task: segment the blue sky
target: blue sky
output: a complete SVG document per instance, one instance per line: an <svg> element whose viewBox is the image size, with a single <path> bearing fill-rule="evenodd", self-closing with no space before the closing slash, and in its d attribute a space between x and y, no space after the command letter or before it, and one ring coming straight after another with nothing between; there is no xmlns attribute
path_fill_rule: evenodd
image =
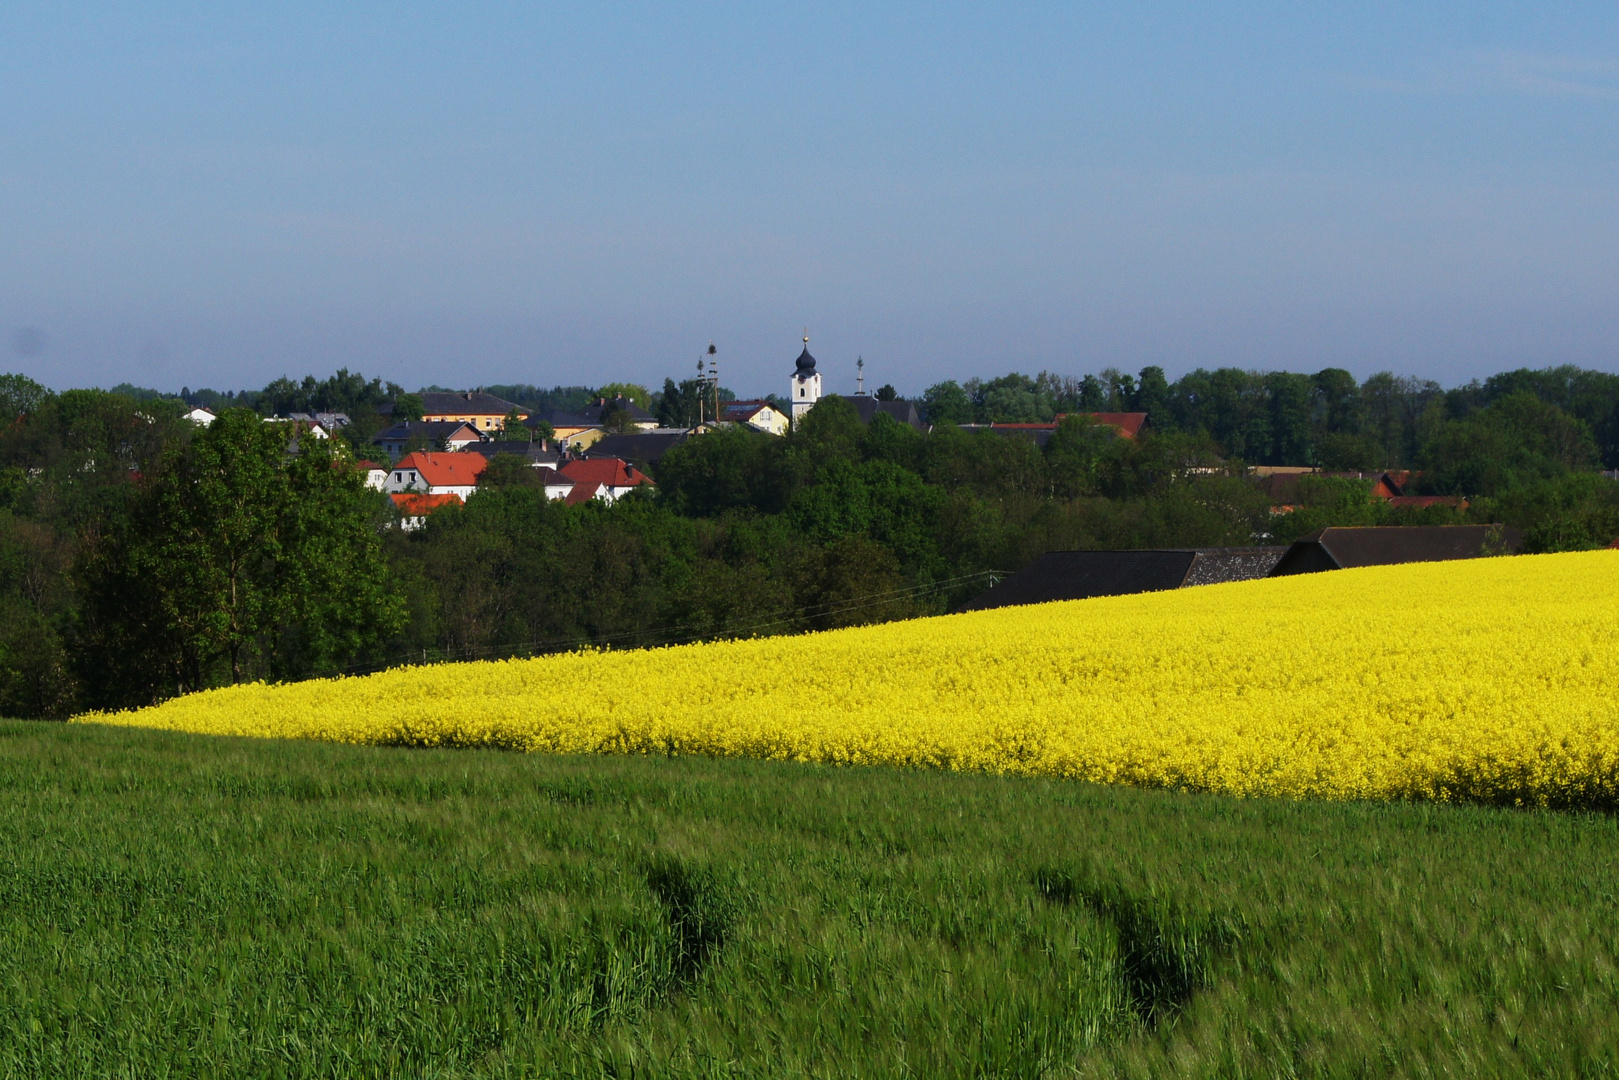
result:
<svg viewBox="0 0 1619 1080"><path fill-rule="evenodd" d="M905 391L975 374L1212 366L1409 372L1453 383L1511 366L1565 363L1619 370L1619 4L1386 3L748 4L40 4L7 0L0 18L0 362L54 385L243 386L346 366L409 384L590 383L684 375L711 338L719 344L723 381L746 394L783 389L804 327L835 389L852 389L854 357Z"/></svg>

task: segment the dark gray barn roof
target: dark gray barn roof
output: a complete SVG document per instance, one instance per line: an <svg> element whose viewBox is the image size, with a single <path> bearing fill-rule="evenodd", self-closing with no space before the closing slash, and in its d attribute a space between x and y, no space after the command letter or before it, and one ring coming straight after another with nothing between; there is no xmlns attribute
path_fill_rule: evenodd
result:
<svg viewBox="0 0 1619 1080"><path fill-rule="evenodd" d="M856 409L860 421L868 426L879 412L886 413L901 423L925 432L928 426L923 420L914 402L902 399L883 401L869 395L839 395Z"/></svg>
<svg viewBox="0 0 1619 1080"><path fill-rule="evenodd" d="M1167 590L1188 586L1265 577L1286 548L1266 547L1175 549L1124 551L1072 551L1047 553L997 586L965 603L960 610L980 610L1017 605Z"/></svg>
<svg viewBox="0 0 1619 1080"><path fill-rule="evenodd" d="M515 454L528 460L530 464L552 466L559 463L561 455L556 451L547 449L543 442L522 440L491 440L467 445L465 452L476 453L488 458L501 454Z"/></svg>
<svg viewBox="0 0 1619 1080"><path fill-rule="evenodd" d="M477 434L471 425L463 421L405 421L396 423L373 437L372 442L379 444L395 442L403 443L416 436L435 441L443 440L464 428Z"/></svg>
<svg viewBox="0 0 1619 1080"><path fill-rule="evenodd" d="M1521 534L1513 527L1489 525L1457 526L1389 526L1324 528L1295 542L1271 572L1271 577L1344 568L1475 558L1487 555L1516 553L1521 545Z"/></svg>
<svg viewBox="0 0 1619 1080"><path fill-rule="evenodd" d="M607 434L586 449L585 456L589 458L617 458L641 465L656 465L669 450L683 442L690 436L687 430L660 431Z"/></svg>
<svg viewBox="0 0 1619 1080"><path fill-rule="evenodd" d="M590 424L600 424L610 415L616 412L625 412L635 423L643 423L655 421L653 415L640 407L631 399L622 397L611 399L599 399L580 409L578 416Z"/></svg>
<svg viewBox="0 0 1619 1080"><path fill-rule="evenodd" d="M424 392L419 395L422 402L424 415L437 415L508 414L514 410L527 412L511 402L483 392Z"/></svg>
<svg viewBox="0 0 1619 1080"><path fill-rule="evenodd" d="M1188 586L1257 579L1268 576L1287 549L1279 546L1216 548L1197 549L1197 557L1189 570L1183 585Z"/></svg>

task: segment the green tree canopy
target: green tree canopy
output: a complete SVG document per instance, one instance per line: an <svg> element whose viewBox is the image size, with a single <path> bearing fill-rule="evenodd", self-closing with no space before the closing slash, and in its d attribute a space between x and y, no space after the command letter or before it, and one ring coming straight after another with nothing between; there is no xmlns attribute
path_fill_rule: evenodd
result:
<svg viewBox="0 0 1619 1080"><path fill-rule="evenodd" d="M493 456L476 480L479 490L503 488L540 488L544 486L539 471L525 458L517 454L500 453Z"/></svg>
<svg viewBox="0 0 1619 1080"><path fill-rule="evenodd" d="M929 423L936 425L957 425L973 422L973 402L960 384L950 379L929 387L924 391L921 402L921 411Z"/></svg>
<svg viewBox="0 0 1619 1080"><path fill-rule="evenodd" d="M1497 494L1524 484L1554 478L1573 470L1588 469L1597 459L1597 449L1588 427L1581 421L1528 392L1521 391L1504 396L1486 408L1466 418L1443 423L1423 448L1424 484L1438 493L1474 496Z"/></svg>
<svg viewBox="0 0 1619 1080"><path fill-rule="evenodd" d="M425 406L420 394L400 394L394 399L392 416L395 421L422 421L424 414Z"/></svg>
<svg viewBox="0 0 1619 1080"><path fill-rule="evenodd" d="M518 409L514 409L505 416L502 423L502 433L504 438L509 440L526 441L532 438L532 431L525 426L523 412Z"/></svg>
<svg viewBox="0 0 1619 1080"><path fill-rule="evenodd" d="M172 445L157 476L135 490L127 515L113 521L86 554L86 663L98 669L99 705L138 704L218 684L259 677L285 678L337 670L398 629L403 613L383 562L378 534L382 505L350 464L333 456L329 442L303 438L298 454L288 457L286 431L245 409L233 409L186 442Z"/></svg>
<svg viewBox="0 0 1619 1080"><path fill-rule="evenodd" d="M649 389L639 384L623 382L605 384L596 391L596 396L610 401L617 398L628 399L641 409L650 410L652 406L652 394Z"/></svg>
<svg viewBox="0 0 1619 1080"><path fill-rule="evenodd" d="M9 425L15 423L19 418L33 413L51 394L47 388L23 374L0 374L0 424Z"/></svg>

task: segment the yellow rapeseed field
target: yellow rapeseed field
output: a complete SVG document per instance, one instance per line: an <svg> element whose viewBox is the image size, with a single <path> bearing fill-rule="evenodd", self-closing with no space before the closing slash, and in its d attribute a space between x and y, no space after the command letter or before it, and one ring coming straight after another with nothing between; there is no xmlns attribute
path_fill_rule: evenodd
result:
<svg viewBox="0 0 1619 1080"><path fill-rule="evenodd" d="M77 720L219 734L417 746L485 746L544 752L694 754L1036 774L1104 782L1282 797L1466 800L1552 806L1619 807L1619 552L1605 551L1352 570L1149 594L1005 609L800 636L399 669L365 677L215 690L132 712L81 715Z"/></svg>

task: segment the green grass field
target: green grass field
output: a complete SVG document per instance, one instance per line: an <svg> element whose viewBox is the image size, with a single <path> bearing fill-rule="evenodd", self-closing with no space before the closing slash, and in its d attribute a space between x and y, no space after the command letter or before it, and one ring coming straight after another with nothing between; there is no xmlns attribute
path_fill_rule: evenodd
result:
<svg viewBox="0 0 1619 1080"><path fill-rule="evenodd" d="M1619 1067L1619 829L1612 817L1435 806L1289 804L985 777L686 759L566 758L231 740L82 726L0 723L0 1077L493 1076L1232 1076L1613 1076Z"/></svg>

